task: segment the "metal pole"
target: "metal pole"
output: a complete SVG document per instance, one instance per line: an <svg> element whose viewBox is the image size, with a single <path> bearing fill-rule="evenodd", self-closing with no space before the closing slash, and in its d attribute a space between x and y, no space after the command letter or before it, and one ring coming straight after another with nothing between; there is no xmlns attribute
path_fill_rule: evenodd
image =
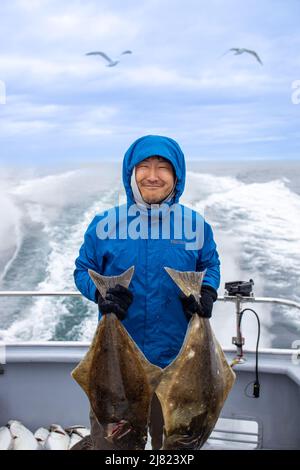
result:
<svg viewBox="0 0 300 470"><path fill-rule="evenodd" d="M240 295L236 295L235 297L236 309L236 337L232 337L232 343L236 346L237 350L237 354L234 360L234 362L239 363L244 363L246 359L244 358L243 347L245 340L242 334L240 323L241 323L241 312L242 296Z"/></svg>

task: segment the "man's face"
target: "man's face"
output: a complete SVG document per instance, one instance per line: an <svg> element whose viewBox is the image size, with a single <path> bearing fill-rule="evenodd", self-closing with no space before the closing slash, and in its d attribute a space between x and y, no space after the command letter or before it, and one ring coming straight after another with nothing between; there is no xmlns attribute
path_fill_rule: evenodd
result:
<svg viewBox="0 0 300 470"><path fill-rule="evenodd" d="M172 190L175 180L172 164L164 158L159 156L152 156L140 162L136 167L135 175L137 184L144 201L150 204L158 204L168 196Z"/></svg>

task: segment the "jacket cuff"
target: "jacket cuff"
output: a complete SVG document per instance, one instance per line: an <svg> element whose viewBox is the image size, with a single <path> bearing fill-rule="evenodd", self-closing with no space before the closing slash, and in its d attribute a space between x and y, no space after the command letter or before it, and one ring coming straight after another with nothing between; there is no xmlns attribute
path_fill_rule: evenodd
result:
<svg viewBox="0 0 300 470"><path fill-rule="evenodd" d="M218 296L217 292L212 286L205 284L201 286L201 293L204 292L208 294L212 297L214 303L217 300Z"/></svg>

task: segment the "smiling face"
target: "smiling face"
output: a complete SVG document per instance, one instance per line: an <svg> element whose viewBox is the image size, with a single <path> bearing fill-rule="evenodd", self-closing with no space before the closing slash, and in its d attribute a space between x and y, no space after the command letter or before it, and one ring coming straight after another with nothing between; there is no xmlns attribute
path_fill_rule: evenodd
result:
<svg viewBox="0 0 300 470"><path fill-rule="evenodd" d="M137 185L144 201L150 204L157 204L164 200L171 192L174 186L175 178L173 167L171 163L163 157L157 156L151 156L140 162L136 167L135 176Z"/></svg>

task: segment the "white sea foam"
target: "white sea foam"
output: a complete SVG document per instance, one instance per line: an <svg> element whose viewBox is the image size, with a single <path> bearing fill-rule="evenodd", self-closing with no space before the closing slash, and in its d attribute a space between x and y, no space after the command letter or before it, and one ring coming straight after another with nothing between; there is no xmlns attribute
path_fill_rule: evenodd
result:
<svg viewBox="0 0 300 470"><path fill-rule="evenodd" d="M3 171L1 172L0 191L0 281L5 275L18 253L22 242L21 223L21 211L15 204L13 199L9 194L9 190L13 183L7 179Z"/></svg>
<svg viewBox="0 0 300 470"><path fill-rule="evenodd" d="M99 200L95 199L94 203L69 226L64 223L64 211L69 204L74 202L74 188L77 184L78 193L76 203L83 198L88 196L90 191L97 192L98 188L84 187L88 184L85 177L89 177L89 183L97 184L97 177L91 172L79 171L65 173L59 176L55 175L23 182L14 191L14 195L23 196L27 214L33 222L43 224L43 230L47 236L49 244L49 252L45 268L45 278L35 286L31 286L27 288L42 291L76 290L73 279L74 261L78 255L78 251L83 239L84 232L95 214L111 206L115 201L116 184L112 184L113 175L109 175L101 181L101 188ZM69 316L68 301L62 298L39 297L34 299L30 308L22 312L18 320L14 322L6 330L0 330L0 337L5 341L12 341L17 339L28 340L48 340L53 338L57 325L61 318ZM88 335L86 328L77 330L77 335L87 340ZM95 306L88 305L88 312L95 315L96 310ZM59 195L57 207L54 206L57 193Z"/></svg>
<svg viewBox="0 0 300 470"><path fill-rule="evenodd" d="M287 292L297 301L299 295L295 288L300 272L300 197L289 189L287 179L277 179L260 183L244 183L232 176L217 176L207 173L188 172L185 192L181 202L191 206L203 214L212 226L221 261L221 286L218 293L222 295L225 281L254 278L256 295L267 295L272 289L272 296L277 292L282 296ZM120 202L117 195L123 191L118 167L111 171L84 168L27 180L9 189L16 211L22 212L22 216L41 226L48 242L44 274L37 285L28 285L28 289L45 290L74 290L73 274L74 262L83 239L84 232L96 213ZM0 331L0 336L3 340L12 341L17 339L30 340L47 340L53 338L58 324L65 320L70 323L66 339L88 340L92 337L97 321L97 309L95 304L84 300L82 318L72 324L71 309L72 301L60 298L52 299L42 297L34 300L30 306L21 310L19 315L4 329ZM213 324L216 334L222 345L229 346L235 331L235 320L233 305L217 303L214 308ZM271 309L264 306L261 317L263 326L262 345L269 346L273 336L268 330L272 322ZM248 335L248 347L253 347L256 336L255 318L248 317L243 320L243 326ZM286 309L282 312L287 324L300 326L299 313L292 309ZM40 261L33 256L32 268ZM70 218L71 213L76 215L75 219ZM13 220L18 220L14 214Z"/></svg>
<svg viewBox="0 0 300 470"><path fill-rule="evenodd" d="M214 235L218 246L221 262L222 288L226 281L251 278L255 279L254 289L256 296L267 295L281 297L286 296L297 301L300 297L300 293L297 289L300 276L300 197L285 185L290 181L286 178L272 180L264 183L247 183L240 182L231 177L217 177L208 174L190 173L188 177L191 186L186 196L186 202L205 216L214 229ZM228 334L229 330L234 334L235 328L232 306L217 303L214 314L215 329L223 345L230 346L231 338ZM266 347L270 345L274 335L267 332L272 322L270 306L257 305L257 311L261 313L263 329L261 345ZM243 320L243 326L249 337L253 348L257 328L255 318L247 315ZM300 316L298 310L283 308L280 314L291 324L300 330ZM222 320L222 328L218 327ZM217 322L220 314L221 321ZM223 288L218 292L223 293Z"/></svg>

